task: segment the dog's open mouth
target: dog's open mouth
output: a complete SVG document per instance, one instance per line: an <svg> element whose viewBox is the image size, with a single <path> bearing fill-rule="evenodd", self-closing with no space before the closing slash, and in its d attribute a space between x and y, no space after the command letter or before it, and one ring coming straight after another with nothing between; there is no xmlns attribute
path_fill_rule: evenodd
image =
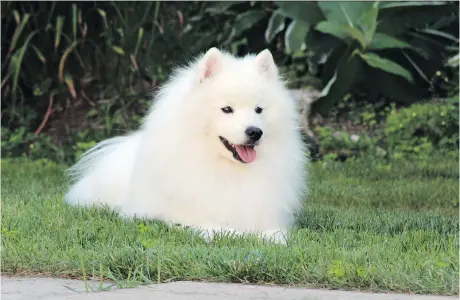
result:
<svg viewBox="0 0 460 300"><path fill-rule="evenodd" d="M250 163L256 160L256 152L254 148L255 144L237 145L231 144L228 140L220 136L221 137L219 137L226 149L232 153L234 158L239 161L245 163Z"/></svg>

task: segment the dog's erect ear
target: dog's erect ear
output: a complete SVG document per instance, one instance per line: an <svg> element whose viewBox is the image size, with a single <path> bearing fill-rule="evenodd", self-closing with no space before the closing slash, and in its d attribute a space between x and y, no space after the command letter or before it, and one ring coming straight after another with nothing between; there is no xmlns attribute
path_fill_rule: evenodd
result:
<svg viewBox="0 0 460 300"><path fill-rule="evenodd" d="M255 61L260 71L270 77L274 77L277 76L278 71L272 55L270 51L267 49L265 49L256 56Z"/></svg>
<svg viewBox="0 0 460 300"><path fill-rule="evenodd" d="M199 63L198 68L197 81L200 83L207 79L211 77L220 69L221 65L222 58L222 54L217 48L213 47L214 48L209 49L203 57Z"/></svg>

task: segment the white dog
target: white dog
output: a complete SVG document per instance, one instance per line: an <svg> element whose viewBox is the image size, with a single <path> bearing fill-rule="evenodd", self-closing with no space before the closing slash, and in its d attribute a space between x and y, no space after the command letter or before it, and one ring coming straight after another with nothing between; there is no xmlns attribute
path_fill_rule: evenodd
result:
<svg viewBox="0 0 460 300"><path fill-rule="evenodd" d="M112 138L100 143L86 153L78 163L69 170L71 175L76 181L64 197L66 202L75 205L107 205L128 217L148 218L207 230L212 235L214 230L231 230L236 233L255 233L272 236L279 242L294 221L294 214L303 200L306 187L306 154L299 129L300 123L295 104L279 75L271 53L267 49L256 55L238 58L212 47L205 54L185 68L178 69L157 95L156 101L140 129L128 136Z"/></svg>

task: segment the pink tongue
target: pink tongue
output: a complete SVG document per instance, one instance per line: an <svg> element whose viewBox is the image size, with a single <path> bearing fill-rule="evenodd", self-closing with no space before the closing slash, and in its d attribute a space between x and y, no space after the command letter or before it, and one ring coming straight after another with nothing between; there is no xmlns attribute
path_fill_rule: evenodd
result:
<svg viewBox="0 0 460 300"><path fill-rule="evenodd" d="M256 158L256 151L252 148L242 146L238 145L235 145L235 148L238 153L240 157L245 163L249 163L253 162Z"/></svg>

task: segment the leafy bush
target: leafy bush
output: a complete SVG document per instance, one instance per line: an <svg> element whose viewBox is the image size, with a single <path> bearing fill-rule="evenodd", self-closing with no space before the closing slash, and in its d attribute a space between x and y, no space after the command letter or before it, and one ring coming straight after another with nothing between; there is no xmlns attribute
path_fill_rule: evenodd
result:
<svg viewBox="0 0 460 300"><path fill-rule="evenodd" d="M363 107L354 107L351 113L345 119L337 118L330 118L326 124L321 125L314 129L320 143L319 156L326 160L343 160L364 155L383 159L392 158L401 159L410 157L422 163L427 163L434 153L439 153L458 158L459 136L459 112L458 97L416 104L398 109L395 104L376 110L374 106L367 105Z"/></svg>
<svg viewBox="0 0 460 300"><path fill-rule="evenodd" d="M259 8L262 4L230 2L191 2L187 3L173 2L52 2L2 2L2 81L1 85L2 107L2 128L5 134L6 152L22 155L31 140L39 140L42 133L52 133L54 142L71 144L91 142L96 138L107 137L133 128L149 106L151 91L164 80L170 69L211 46L216 46L235 51L246 41L243 34L262 18L267 18L269 12ZM74 133L88 128L91 132L83 138ZM9 137L21 136L18 142L9 142Z"/></svg>
<svg viewBox="0 0 460 300"><path fill-rule="evenodd" d="M385 137L387 146L395 155L414 154L421 156L425 156L431 154L434 150L449 151L457 152L459 144L459 115L458 98L451 101L446 101L439 103L431 103L415 104L410 107L392 111L388 117L385 124Z"/></svg>
<svg viewBox="0 0 460 300"><path fill-rule="evenodd" d="M265 35L267 41L271 41L285 29L286 18L291 19L284 35L285 51L292 56L306 56L314 71L317 64L322 65L323 98L315 103L313 108L322 112L329 111L334 103L342 98L344 94L355 88L366 91L371 101L375 101L380 94L393 101L408 104L419 101L428 96L433 84L432 80L436 73L443 68L448 51L454 49L458 52L458 3L437 1L369 2L344 1L284 2L278 1L278 8L271 16Z"/></svg>
<svg viewBox="0 0 460 300"><path fill-rule="evenodd" d="M320 126L315 131L320 141L320 156L327 160L344 160L353 157L357 157L372 150L373 150L375 156L385 155L385 151L377 147L377 138L373 138L363 132L356 134L351 134L347 131L338 129L328 126Z"/></svg>
<svg viewBox="0 0 460 300"><path fill-rule="evenodd" d="M59 147L52 141L51 137L46 135L38 136L27 131L27 130L24 126L14 130L2 127L1 131L1 149L2 157L17 157L19 156L26 157L33 160L44 158L54 161L62 162L66 160L68 154L63 147Z"/></svg>
<svg viewBox="0 0 460 300"><path fill-rule="evenodd" d="M2 97L4 116L3 125L21 124L22 117L15 108L31 107L40 112L51 114L58 110L62 110L66 100L71 103L88 97L86 94L107 84L111 85L112 95L121 94L130 87L137 78L147 78L151 82L158 70L152 70L149 57L154 52L153 43L156 39L150 39L147 44L145 37L155 34L158 30L156 25L159 5L147 4L133 4L130 9L134 14L125 14L128 10L120 3L73 3L47 2L26 4L10 2L2 4L2 39L5 43L2 53ZM94 98L85 100L94 105ZM155 69L163 67L159 64L154 64ZM37 119L32 126L38 127ZM125 71L121 77L120 70Z"/></svg>
<svg viewBox="0 0 460 300"><path fill-rule="evenodd" d="M2 80L1 84L2 108L2 153L6 156L48 157L54 160L69 162L97 141L112 135L123 133L137 125L150 103L150 92L163 81L171 68L212 46L221 47L238 55L261 50L269 43L275 58L290 77L292 86L307 84L324 89L323 98L313 104L325 108L349 96L355 99L368 99L371 107L363 113L359 113L355 106L337 104L334 109L351 111L370 130L378 129L381 116L374 112L377 97L381 94L393 101L408 103L420 100L426 91L433 92L433 86L441 86L441 95L445 90L450 98L458 95L458 2L383 2L379 4L364 2L190 2L53 2L2 2ZM318 129L324 140L324 153L347 153L351 155L368 150L375 141L361 134L359 142L354 142L343 132L336 136L331 129ZM284 48L278 39L283 31Z"/></svg>

